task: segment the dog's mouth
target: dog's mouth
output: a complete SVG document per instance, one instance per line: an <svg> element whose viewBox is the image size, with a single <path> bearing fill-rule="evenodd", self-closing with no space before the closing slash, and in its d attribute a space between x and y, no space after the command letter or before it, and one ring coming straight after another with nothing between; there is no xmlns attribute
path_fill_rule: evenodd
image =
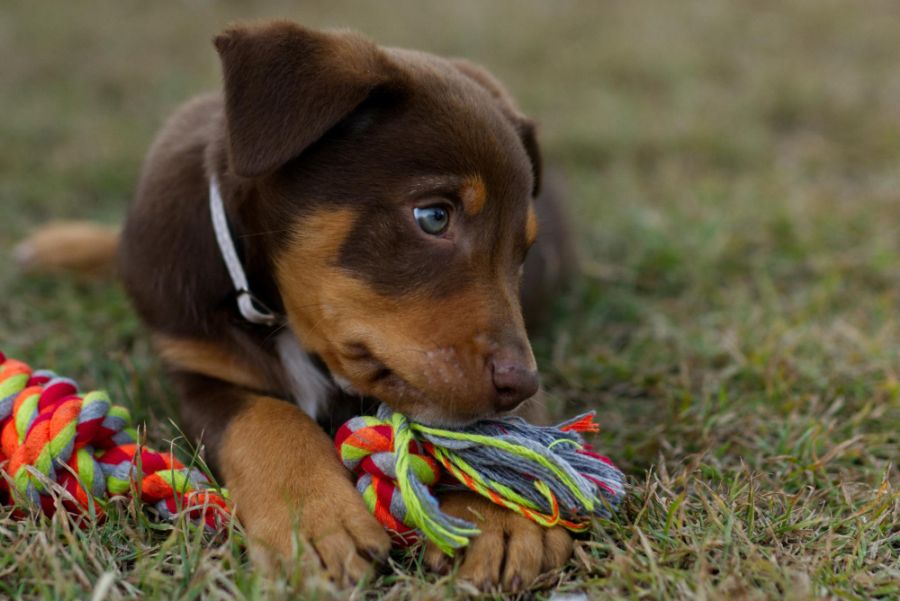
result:
<svg viewBox="0 0 900 601"><path fill-rule="evenodd" d="M418 386L387 365L384 360L375 354L369 345L361 342L354 342L342 346L340 354L342 363L345 367L345 374L349 380L349 391L359 394L364 394L385 402L395 410L405 413L411 418L422 423L437 426L462 426L485 416L463 413L459 415L449 414L441 407L442 403L435 402L429 392Z"/></svg>

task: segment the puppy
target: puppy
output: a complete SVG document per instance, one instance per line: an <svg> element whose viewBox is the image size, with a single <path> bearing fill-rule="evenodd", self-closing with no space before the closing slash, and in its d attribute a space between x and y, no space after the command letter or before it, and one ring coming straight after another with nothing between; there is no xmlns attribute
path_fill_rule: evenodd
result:
<svg viewBox="0 0 900 601"><path fill-rule="evenodd" d="M215 38L224 74L224 92L195 98L169 120L150 149L118 245L118 270L180 393L183 429L203 444L209 461L229 488L257 559L268 564L291 558L295 529L312 548L329 574L343 585L359 580L389 550L389 537L368 511L335 453L328 433L346 418L384 402L414 419L434 424L459 425L513 410L539 391L538 373L526 333L519 291L524 272L529 321L535 321L571 259L559 208L540 192L541 162L533 123L523 116L501 84L476 64L408 50L382 48L356 33L313 31L285 21L230 29ZM568 560L573 545L562 529L544 529L473 494L456 493L441 500L446 511L477 522L483 533L466 549L459 575L480 585L517 589ZM60 234L24 243L19 255L35 266L65 263L64 255L96 238L110 248L109 234ZM427 547L425 560L435 570L448 567L437 548ZM551 235L525 260L540 227Z"/></svg>

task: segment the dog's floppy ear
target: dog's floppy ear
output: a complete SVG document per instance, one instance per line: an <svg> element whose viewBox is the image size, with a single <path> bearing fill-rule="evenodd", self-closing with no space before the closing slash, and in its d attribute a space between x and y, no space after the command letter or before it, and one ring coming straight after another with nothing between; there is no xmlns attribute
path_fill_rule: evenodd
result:
<svg viewBox="0 0 900 601"><path fill-rule="evenodd" d="M225 31L214 39L223 67L228 142L231 167L236 174L248 177L258 176L271 171L297 156L362 103L375 87L388 80L391 69L386 56L374 43L355 33L313 31L289 22L280 21L258 26L237 26Z"/></svg>
<svg viewBox="0 0 900 601"><path fill-rule="evenodd" d="M542 176L542 160L537 140L535 123L521 112L515 101L503 85L483 67L464 59L451 59L452 64L465 75L476 82L488 91L498 103L502 111L513 124L518 132L532 165L534 180L533 195L537 196L541 188Z"/></svg>

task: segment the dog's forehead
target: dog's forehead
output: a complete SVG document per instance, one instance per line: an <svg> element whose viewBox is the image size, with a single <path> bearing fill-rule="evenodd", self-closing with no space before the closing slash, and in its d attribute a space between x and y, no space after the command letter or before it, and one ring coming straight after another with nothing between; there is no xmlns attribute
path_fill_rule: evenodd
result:
<svg viewBox="0 0 900 601"><path fill-rule="evenodd" d="M462 71L450 60L421 51L391 48L386 50L394 62L402 71L411 94L409 118L404 125L410 138L407 149L423 160L433 160L435 170L457 174L471 184L470 176L477 176L490 193L509 192L527 199L533 176L531 163L516 127L491 92Z"/></svg>

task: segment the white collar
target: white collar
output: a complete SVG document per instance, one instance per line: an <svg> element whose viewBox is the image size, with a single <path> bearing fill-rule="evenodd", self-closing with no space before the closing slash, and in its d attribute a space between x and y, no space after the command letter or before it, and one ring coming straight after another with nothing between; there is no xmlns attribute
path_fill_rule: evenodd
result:
<svg viewBox="0 0 900 601"><path fill-rule="evenodd" d="M209 204L213 228L221 255L228 271L237 295L238 308L243 318L252 323L261 325L274 326L280 322L280 317L263 303L250 291L245 272L239 258L230 232L222 198L219 189L217 178L212 175L209 186Z"/></svg>

